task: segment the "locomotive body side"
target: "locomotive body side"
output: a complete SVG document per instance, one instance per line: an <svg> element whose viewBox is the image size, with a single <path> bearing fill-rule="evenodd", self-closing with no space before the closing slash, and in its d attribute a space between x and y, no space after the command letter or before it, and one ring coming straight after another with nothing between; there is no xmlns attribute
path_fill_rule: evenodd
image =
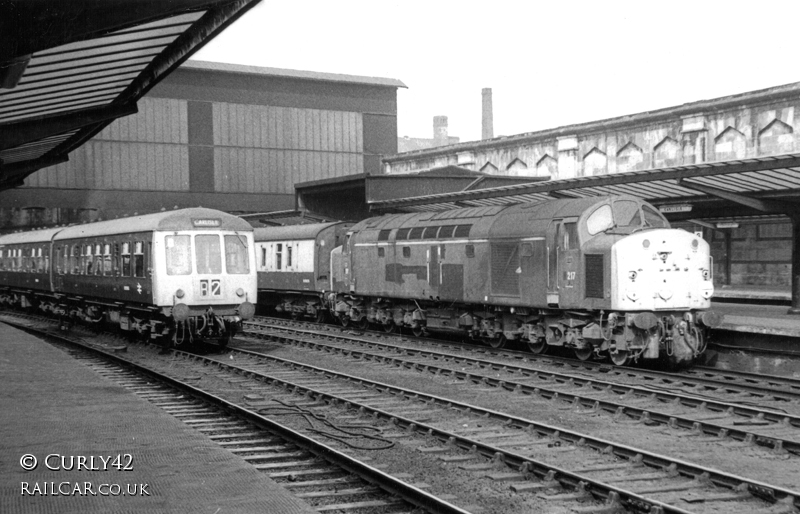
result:
<svg viewBox="0 0 800 514"><path fill-rule="evenodd" d="M399 325L420 333L429 328L459 330L498 348L511 339L523 341L537 354L552 346L571 347L582 360L604 352L617 363L668 355L673 364L690 362L704 350L702 330L719 322L716 316L703 312L714 289L702 274L709 274L708 245L685 231L670 229L667 220L653 208L635 197L618 196L555 200L538 204L460 209L432 215L428 213L384 216L365 220L353 227L344 246L331 253L335 293L330 296L331 313L344 324L381 323L388 331ZM644 282L641 292L632 293L628 269L642 270ZM653 240L653 251L636 251L648 237ZM680 257L681 274L674 272ZM651 265L656 258L661 267Z"/></svg>

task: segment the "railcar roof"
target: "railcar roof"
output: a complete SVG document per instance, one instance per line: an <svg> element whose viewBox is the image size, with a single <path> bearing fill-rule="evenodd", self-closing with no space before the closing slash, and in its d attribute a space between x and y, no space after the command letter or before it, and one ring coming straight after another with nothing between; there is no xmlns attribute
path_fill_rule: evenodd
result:
<svg viewBox="0 0 800 514"><path fill-rule="evenodd" d="M252 226L244 220L236 216L212 209L198 207L157 213L66 227L56 234L53 239L57 240L141 232L180 230L203 230L203 227L194 226L194 220L219 220L219 225L206 227L211 230L232 230L249 232L253 230Z"/></svg>
<svg viewBox="0 0 800 514"><path fill-rule="evenodd" d="M50 242L53 236L63 229L63 227L57 227L59 228L54 228L31 231L9 234L0 236L0 246L8 244L18 244L44 242Z"/></svg>
<svg viewBox="0 0 800 514"><path fill-rule="evenodd" d="M330 222L323 223L268 227L258 227L254 229L254 237L256 242L263 241L315 239L324 229L345 222Z"/></svg>

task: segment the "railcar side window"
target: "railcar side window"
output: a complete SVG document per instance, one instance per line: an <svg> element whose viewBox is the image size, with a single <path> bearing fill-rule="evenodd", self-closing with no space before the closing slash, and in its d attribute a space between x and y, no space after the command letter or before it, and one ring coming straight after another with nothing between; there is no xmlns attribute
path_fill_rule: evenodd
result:
<svg viewBox="0 0 800 514"><path fill-rule="evenodd" d="M221 252L219 236L215 235L199 235L195 236L195 250L197 269L198 274L221 274Z"/></svg>
<svg viewBox="0 0 800 514"><path fill-rule="evenodd" d="M247 240L244 236L234 235L224 235L225 243L226 268L227 274L246 274L250 272L249 265Z"/></svg>
<svg viewBox="0 0 800 514"><path fill-rule="evenodd" d="M287 244L286 247L286 265L287 269L292 267L292 248L291 244Z"/></svg>
<svg viewBox="0 0 800 514"><path fill-rule="evenodd" d="M40 248L37 251L37 272L40 273L44 273L45 271L45 260L43 254L43 250L44 249Z"/></svg>
<svg viewBox="0 0 800 514"><path fill-rule="evenodd" d="M662 228L667 228L667 224L659 213L647 205L643 205L643 210L645 226L649 227Z"/></svg>
<svg viewBox="0 0 800 514"><path fill-rule="evenodd" d="M103 276L111 276L113 273L112 267L111 244L105 244L103 248Z"/></svg>
<svg viewBox="0 0 800 514"><path fill-rule="evenodd" d="M266 267L267 259L267 250L265 246L261 248L261 268Z"/></svg>
<svg viewBox="0 0 800 514"><path fill-rule="evenodd" d="M411 252L410 247L404 246L402 252L403 250L403 256L404 258L408 258L411 256Z"/></svg>
<svg viewBox="0 0 800 514"><path fill-rule="evenodd" d="M603 205L594 211L587 220L586 224L589 235L595 235L613 227L613 219L612 210L609 205Z"/></svg>
<svg viewBox="0 0 800 514"><path fill-rule="evenodd" d="M279 243L277 244L276 245L276 270L278 270L282 269L282 262L283 244Z"/></svg>
<svg viewBox="0 0 800 514"><path fill-rule="evenodd" d="M93 267L92 252L92 245L85 245L84 250L81 269L85 270L85 274L90 275L92 274Z"/></svg>
<svg viewBox="0 0 800 514"><path fill-rule="evenodd" d="M100 276L98 275L102 275L103 268L103 264L102 245L100 244L96 244L94 250L94 274Z"/></svg>
<svg viewBox="0 0 800 514"><path fill-rule="evenodd" d="M385 251L384 247L378 247L378 257L380 258L385 256Z"/></svg>
<svg viewBox="0 0 800 514"><path fill-rule="evenodd" d="M130 242L124 242L122 245L121 257L122 265L122 275L127 277L131 276L131 259Z"/></svg>
<svg viewBox="0 0 800 514"><path fill-rule="evenodd" d="M614 217L616 226L625 228L630 227L639 227L641 223L638 204L635 202L627 200L613 202Z"/></svg>
<svg viewBox="0 0 800 514"><path fill-rule="evenodd" d="M465 254L467 258L474 258L475 253L474 250L474 245L470 244L466 244L468 245L465 245Z"/></svg>
<svg viewBox="0 0 800 514"><path fill-rule="evenodd" d="M73 245L72 248L70 258L70 274L79 274L80 268L79 256L80 256L80 245Z"/></svg>
<svg viewBox="0 0 800 514"><path fill-rule="evenodd" d="M188 275L192 273L191 254L191 239L189 235L167 235L165 238L167 275Z"/></svg>
<svg viewBox="0 0 800 514"><path fill-rule="evenodd" d="M144 277L144 245L142 241L135 241L134 246L133 265L134 277Z"/></svg>

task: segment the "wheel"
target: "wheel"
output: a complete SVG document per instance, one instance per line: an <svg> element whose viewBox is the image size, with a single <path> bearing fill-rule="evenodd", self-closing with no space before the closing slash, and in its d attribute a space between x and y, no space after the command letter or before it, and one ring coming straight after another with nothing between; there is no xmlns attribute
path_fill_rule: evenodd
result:
<svg viewBox="0 0 800 514"><path fill-rule="evenodd" d="M342 327L348 327L350 324L350 318L347 316L340 316L339 318L340 324L341 322Z"/></svg>
<svg viewBox="0 0 800 514"><path fill-rule="evenodd" d="M620 350L615 353L609 352L609 356L611 360L614 364L618 366L622 366L626 365L632 361L631 356L629 350Z"/></svg>
<svg viewBox="0 0 800 514"><path fill-rule="evenodd" d="M391 320L384 323L383 324L383 328L386 333L392 333L395 331L396 327L395 323Z"/></svg>
<svg viewBox="0 0 800 514"><path fill-rule="evenodd" d="M369 328L369 322L366 316L363 316L361 319L356 322L356 324L360 329L364 330L368 330Z"/></svg>
<svg viewBox="0 0 800 514"><path fill-rule="evenodd" d="M325 323L327 320L327 314L325 310L323 309L319 309L316 314L315 321L318 323Z"/></svg>
<svg viewBox="0 0 800 514"><path fill-rule="evenodd" d="M486 341L489 345L491 347L495 349L501 349L505 347L507 343L507 339L504 335L500 335L500 337L487 338Z"/></svg>
<svg viewBox="0 0 800 514"><path fill-rule="evenodd" d="M576 356L580 360L585 361L590 360L594 353L594 348L590 345L588 345L583 348L574 348L573 350Z"/></svg>
<svg viewBox="0 0 800 514"><path fill-rule="evenodd" d="M535 342L533 341L528 341L527 344L530 351L535 354L539 355L547 353L548 345L546 341L542 336L541 338L537 338Z"/></svg>
<svg viewBox="0 0 800 514"><path fill-rule="evenodd" d="M424 333L423 327L419 326L415 326L417 327L412 327L412 332L415 337L422 337Z"/></svg>

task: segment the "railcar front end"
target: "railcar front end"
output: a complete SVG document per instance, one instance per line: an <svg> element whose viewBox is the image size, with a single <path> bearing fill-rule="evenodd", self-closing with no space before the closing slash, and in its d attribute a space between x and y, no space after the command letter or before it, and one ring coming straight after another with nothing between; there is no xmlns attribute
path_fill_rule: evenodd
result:
<svg viewBox="0 0 800 514"><path fill-rule="evenodd" d="M153 255L154 273L154 303L161 308L163 314L173 320L172 342L178 345L198 339L216 339L225 345L236 332L240 321L251 318L255 312L255 302L257 295L253 232L226 230L200 231L193 229L157 232L154 235Z"/></svg>

